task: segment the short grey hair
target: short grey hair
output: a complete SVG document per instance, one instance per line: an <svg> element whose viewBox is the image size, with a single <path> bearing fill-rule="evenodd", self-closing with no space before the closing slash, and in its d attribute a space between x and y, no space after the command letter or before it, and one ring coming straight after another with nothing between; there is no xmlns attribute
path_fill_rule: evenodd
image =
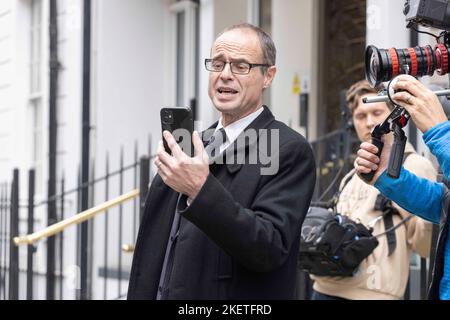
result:
<svg viewBox="0 0 450 320"><path fill-rule="evenodd" d="M247 29L251 30L256 33L259 39L260 44L263 55L263 64L267 64L270 66L274 66L276 63L276 48L274 43L272 39L265 31L258 27L248 23L241 23L230 26L226 28L219 34L217 38L218 38L225 33L232 30L239 29ZM266 69L264 67L264 72Z"/></svg>

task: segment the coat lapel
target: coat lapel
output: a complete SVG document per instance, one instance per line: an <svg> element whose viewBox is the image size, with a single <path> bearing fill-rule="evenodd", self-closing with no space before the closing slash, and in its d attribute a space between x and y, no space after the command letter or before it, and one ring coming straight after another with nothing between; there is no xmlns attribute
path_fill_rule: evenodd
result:
<svg viewBox="0 0 450 320"><path fill-rule="evenodd" d="M255 146L258 143L259 139L264 132L258 130L260 129L267 128L271 122L275 120L273 115L267 106L263 106L264 110L254 121L250 123L232 144L214 159L215 160L222 158L223 162L231 175L239 171L242 167L242 161L233 161L233 163L226 163L225 158L234 159L238 159L238 155L245 155L247 150L251 147ZM218 122L216 122L206 130L202 134L202 139L205 144L210 138L214 133L214 131L217 126ZM258 131L257 139L244 139L244 137L248 130L254 130ZM244 144L238 144L238 141L243 138L245 142Z"/></svg>

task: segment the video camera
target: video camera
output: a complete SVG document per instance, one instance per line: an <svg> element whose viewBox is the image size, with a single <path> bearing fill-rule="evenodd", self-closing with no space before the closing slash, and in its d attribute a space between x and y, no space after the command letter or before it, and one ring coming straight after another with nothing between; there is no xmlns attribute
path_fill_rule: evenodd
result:
<svg viewBox="0 0 450 320"><path fill-rule="evenodd" d="M408 28L414 28L418 24L428 27L432 27L445 30L437 37L437 43L434 48L430 45L422 47L417 46L413 48L401 49L392 48L388 49L379 49L372 45L367 47L365 56L366 68L366 77L370 84L374 87L382 82L388 81L400 74L409 74L416 77L421 77L427 75L433 75L436 70L439 75L446 75L449 71L450 39L450 1L446 0L407 0L404 9Z"/></svg>
<svg viewBox="0 0 450 320"><path fill-rule="evenodd" d="M431 27L448 31L450 31L450 1L446 0L406 0L404 8L404 14L408 23L407 27L409 28L412 24L418 24L422 25L426 27Z"/></svg>
<svg viewBox="0 0 450 320"><path fill-rule="evenodd" d="M383 82L390 81L387 90L381 91L378 97L371 97L363 99L363 103L385 102L390 101L396 106L388 118L374 128L372 132L372 143L379 148L378 156L380 156L383 147L382 136L390 132L394 132L394 140L387 170L387 174L393 178L399 177L406 141L406 136L402 128L406 126L410 116L405 109L395 104L391 97L395 93L391 86L399 74L408 74L416 78L428 75L432 75L436 72L440 75L445 75L449 73L450 40L450 0L406 0L403 13L406 17L407 27L422 33L430 34L435 37L437 42L433 49L432 45L403 49L379 49L372 45L367 47L365 55L365 64L366 78L373 88ZM420 25L444 30L437 36L430 33L416 30L416 25ZM373 180L374 172L360 175L364 180L369 181ZM435 91L436 95L450 97L450 90Z"/></svg>

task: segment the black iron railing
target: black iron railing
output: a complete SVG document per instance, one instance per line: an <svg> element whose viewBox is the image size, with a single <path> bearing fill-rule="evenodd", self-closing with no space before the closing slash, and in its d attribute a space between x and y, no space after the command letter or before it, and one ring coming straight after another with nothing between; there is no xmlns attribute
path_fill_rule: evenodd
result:
<svg viewBox="0 0 450 320"><path fill-rule="evenodd" d="M86 266L84 272L87 278L85 291L89 299L122 299L126 294L132 252L143 210L143 203L152 174L150 168L150 156L138 157L137 145L135 146L134 161L129 165L124 165L124 152L122 148L118 170L110 171L110 157L106 155L104 170L101 177L94 177L95 169L91 173L91 179L85 183L80 183L77 187L67 190L64 174L59 182L59 194L39 202L35 200L35 170L29 170L27 185L28 194L21 199L19 184L19 171L14 169L12 182L0 184L0 299L44 299L49 296L47 283L48 279L54 279L53 296L57 299L80 299L81 282L80 280L81 266ZM13 243L13 239L21 234L30 234L36 231L36 220L41 223L49 203L53 202L57 209L57 221L62 221L81 211L80 196L83 189L88 190L90 208L133 189L140 189L140 195L132 203L122 204L117 207L106 210L103 216L88 220L89 241L87 246L88 254L81 256L80 227L67 229L55 235L54 269L53 274L49 277L46 266L42 264L48 251L47 242L43 241L18 247ZM311 143L316 157L317 170L317 182L313 202L325 202L336 192L340 180L353 166L353 153L359 143L346 129L331 133ZM422 259L412 275L404 299L412 297L425 299L427 287L429 282L427 260ZM307 274L300 272L297 298L302 299L310 299L311 283ZM82 257L89 260L81 263Z"/></svg>
<svg viewBox="0 0 450 320"><path fill-rule="evenodd" d="M35 201L35 170L29 170L28 176L26 201L24 196L19 194L19 170L14 170L12 182L0 184L0 300L29 299L46 299L51 296L57 299L81 299L80 291L84 291L88 299L119 299L126 295L131 257L122 247L133 247L137 234L137 230L142 216L143 204L150 180L150 156L139 157L136 143L133 164L124 165L124 149L121 150L119 168L114 171L110 171L110 157L106 156L103 176L94 178L94 170L91 170L91 180L74 188L67 190L64 175L59 182L59 193L42 201ZM41 241L23 246L14 245L14 238L22 234L31 234L36 231L36 221L42 222L47 208L52 205L56 207L57 219L50 224L62 221L81 211L80 206L81 193L86 189L89 196L89 207L94 207L96 203L102 203L134 189L140 189L139 196L130 203L122 204L107 210L104 215L87 221L88 231L87 256L81 253L80 223L76 228L69 228ZM86 275L85 288L80 287L84 283L79 279L82 273ZM49 239L53 239L54 246L48 247ZM49 253L53 260L48 262ZM48 281L54 282L50 287Z"/></svg>

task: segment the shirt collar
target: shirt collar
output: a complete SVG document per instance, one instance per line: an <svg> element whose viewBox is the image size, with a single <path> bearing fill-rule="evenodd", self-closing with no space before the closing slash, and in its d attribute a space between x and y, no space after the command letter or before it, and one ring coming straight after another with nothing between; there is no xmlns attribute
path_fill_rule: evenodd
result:
<svg viewBox="0 0 450 320"><path fill-rule="evenodd" d="M222 122L222 118L221 116L215 131L220 130L219 129L224 128L227 138L227 144L230 144L234 142L237 138L252 121L254 120L263 112L264 108L261 106L259 109L248 115L247 116L232 123L226 127L223 127Z"/></svg>

